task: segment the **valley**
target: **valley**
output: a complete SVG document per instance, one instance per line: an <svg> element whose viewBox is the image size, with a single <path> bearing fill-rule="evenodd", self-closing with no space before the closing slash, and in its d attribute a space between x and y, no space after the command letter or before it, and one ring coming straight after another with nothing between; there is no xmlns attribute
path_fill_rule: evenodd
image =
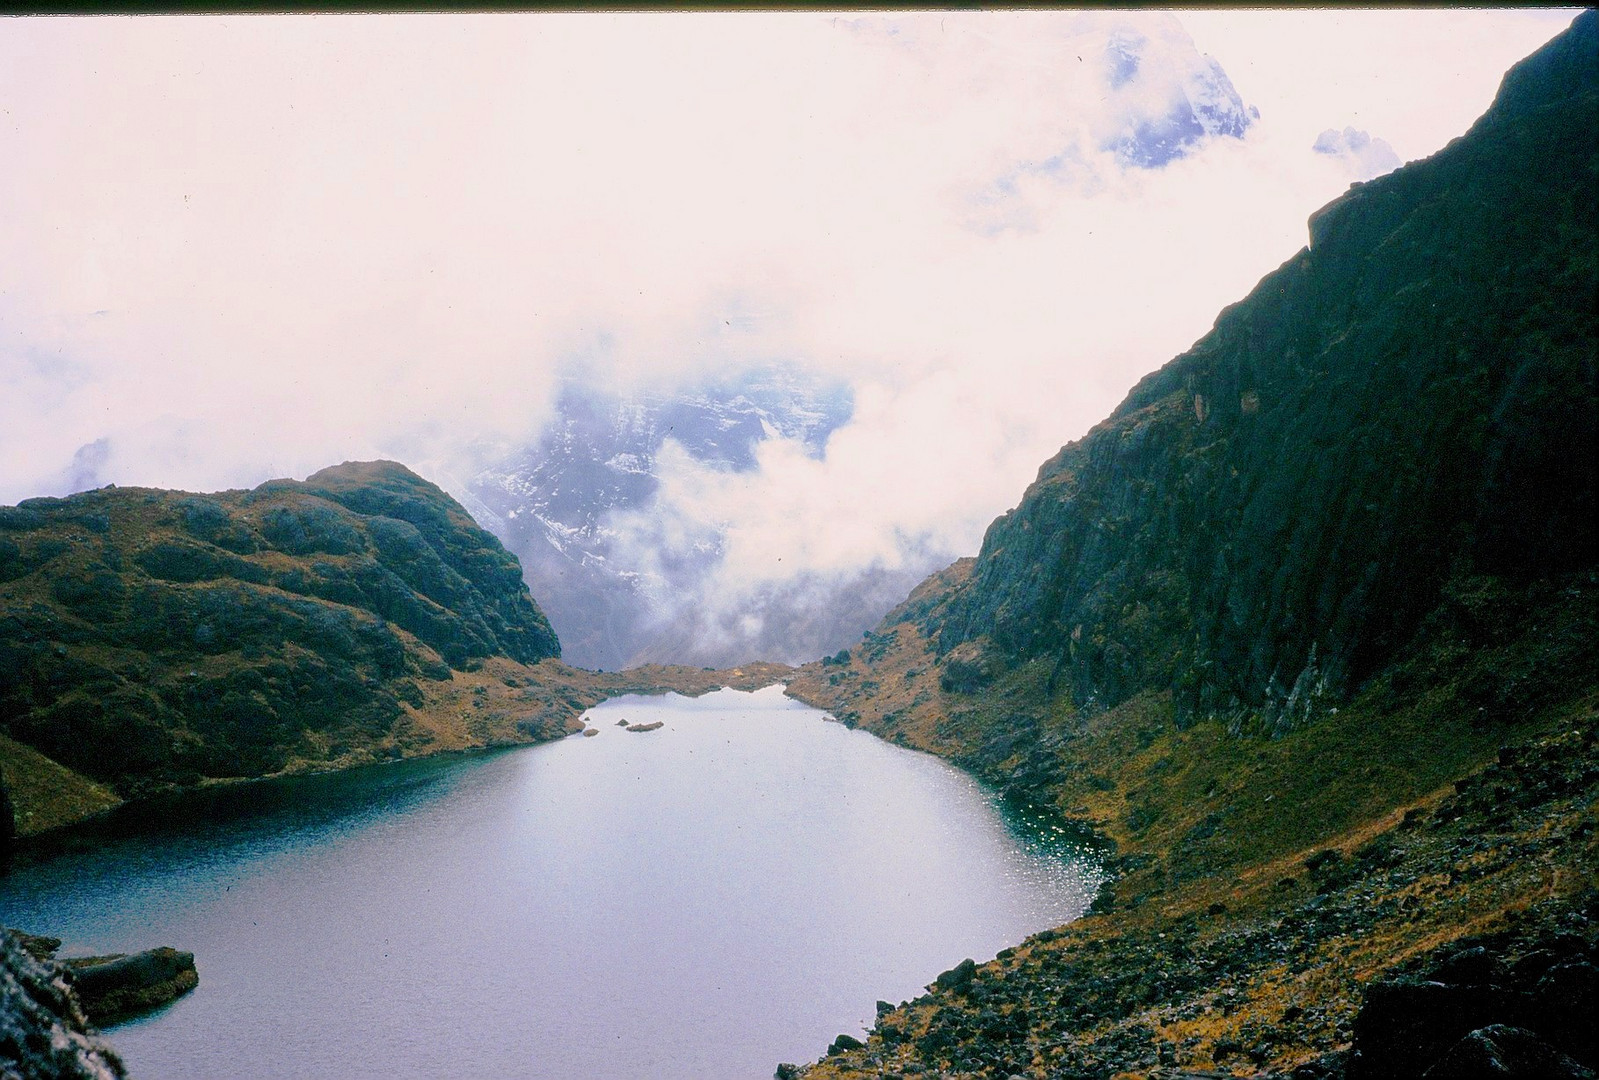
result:
<svg viewBox="0 0 1599 1080"><path fill-rule="evenodd" d="M1285 1080L1594 1076L1599 1056L1588 1019L1599 1006L1599 502L1599 232L1599 14L1592 11L1506 74L1491 108L1440 152L1354 187L1308 220L1309 241L1082 438L1060 448L972 555L931 573L872 628L815 661L584 669L569 662L543 605L545 574L595 668L672 647L615 554L611 510L647 507L669 429L691 453L736 471L775 432L819 454L852 405L828 386L807 386L782 409L761 378L692 401L631 403L572 390L546 443L477 477L472 493L510 538L504 543L440 488L395 462L349 462L311 475L213 495L110 487L0 509L0 790L23 866L84 824L185 793L391 763L564 739L608 698L772 687L860 733L956 765L1021 819L1104 844L1107 878L1083 916L927 973L924 992L887 1002L805 1060L773 1061L779 1080L1266 1078ZM656 746L674 731L623 720L545 751ZM735 807L825 782L766 761ZM820 861L860 885L879 832ZM878 596L796 632L812 650L873 607ZM51 1021L86 1056L94 1038L63 989ZM1239 137L1249 121L1224 75L1217 94ZM829 806L853 800L841 766L826 775ZM51 979L18 959L6 986ZM1183 145L1199 114L1145 149ZM742 883L709 867L703 876L737 895ZM760 907L726 906L758 924Z"/></svg>

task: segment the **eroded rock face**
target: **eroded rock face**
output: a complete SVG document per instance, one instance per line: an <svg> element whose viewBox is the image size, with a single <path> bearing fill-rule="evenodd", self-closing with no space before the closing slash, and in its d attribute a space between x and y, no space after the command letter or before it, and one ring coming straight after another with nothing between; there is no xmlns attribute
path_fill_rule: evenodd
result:
<svg viewBox="0 0 1599 1080"><path fill-rule="evenodd" d="M1017 508L992 524L967 587L944 596L926 621L945 656L973 644L1011 664L1041 656L1055 660L1055 680L1083 706L1113 705L1145 689L1175 690L1183 715L1256 715L1277 732L1304 723L1382 667L1437 605L1447 582L1475 574L1514 580L1581 570L1595 564L1599 330L1592 312L1599 175L1593 132L1599 124L1599 17L1589 12L1559 39L1509 72L1495 104L1468 134L1434 156L1354 189L1311 219L1311 243L1222 316L1193 349L1142 381L1110 418L1045 464Z"/></svg>
<svg viewBox="0 0 1599 1080"><path fill-rule="evenodd" d="M30 956L13 933L0 930L0 1076L8 1080L119 1080L126 1075L120 1059L103 1040L93 1034L63 969Z"/></svg>

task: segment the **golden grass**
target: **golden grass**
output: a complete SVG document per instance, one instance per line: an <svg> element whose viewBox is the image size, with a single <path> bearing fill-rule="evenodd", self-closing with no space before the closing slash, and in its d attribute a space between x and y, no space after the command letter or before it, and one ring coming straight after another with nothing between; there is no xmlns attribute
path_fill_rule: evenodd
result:
<svg viewBox="0 0 1599 1080"><path fill-rule="evenodd" d="M106 787L5 736L0 735L0 769L15 809L18 835L29 836L94 816L120 804L122 800Z"/></svg>

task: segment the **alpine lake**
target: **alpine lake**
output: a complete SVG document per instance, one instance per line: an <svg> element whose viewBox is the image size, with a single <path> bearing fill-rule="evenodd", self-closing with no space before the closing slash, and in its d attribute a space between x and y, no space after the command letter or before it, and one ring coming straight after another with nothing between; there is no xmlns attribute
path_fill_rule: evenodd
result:
<svg viewBox="0 0 1599 1080"><path fill-rule="evenodd" d="M185 795L112 824L86 849L25 863L0 880L0 918L7 925L62 938L64 957L171 945L196 954L200 987L163 1010L109 1030L133 1077L157 1080L408 1077L770 1078L778 1061L812 1061L838 1033L858 1035L873 1022L876 1001L915 998L939 972L1080 916L1103 878L1091 845L1012 809L952 765L846 728L772 687L754 693L612 698L585 716L595 735L511 750L432 758L330 774L226 786Z"/></svg>

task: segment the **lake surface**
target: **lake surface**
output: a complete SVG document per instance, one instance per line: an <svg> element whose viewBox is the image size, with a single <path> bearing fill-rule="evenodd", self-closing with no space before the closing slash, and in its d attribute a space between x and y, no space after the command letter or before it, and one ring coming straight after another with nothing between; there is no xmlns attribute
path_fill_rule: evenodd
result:
<svg viewBox="0 0 1599 1080"><path fill-rule="evenodd" d="M110 1031L136 1079L336 1077L769 1078L777 1062L814 1060L835 1035L871 1025L876 999L905 1000L967 955L982 960L1031 933L1079 916L1101 879L1092 854L1062 834L1021 825L973 780L941 761L845 728L770 688L761 692L612 699L587 714L598 735L498 753L422 761L241 787L192 800L152 832L110 840L94 852L22 867L0 881L0 923L63 938L63 956L171 945L196 953L200 987L159 1014ZM619 719L665 726L640 734L616 726Z"/></svg>

